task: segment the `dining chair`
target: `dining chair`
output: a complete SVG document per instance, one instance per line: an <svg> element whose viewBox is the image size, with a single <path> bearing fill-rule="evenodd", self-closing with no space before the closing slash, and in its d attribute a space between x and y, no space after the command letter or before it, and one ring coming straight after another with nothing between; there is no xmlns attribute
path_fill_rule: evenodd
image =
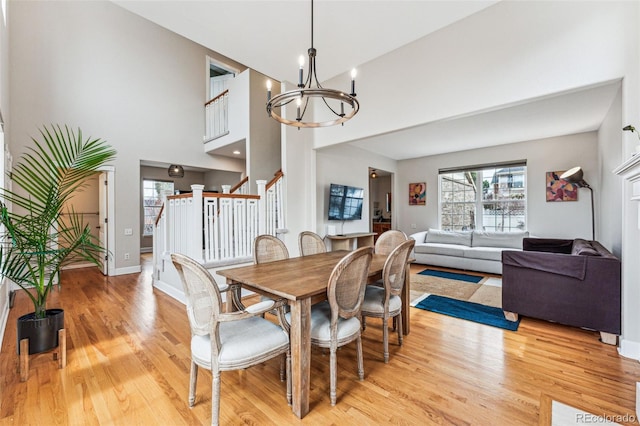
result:
<svg viewBox="0 0 640 426"><path fill-rule="evenodd" d="M370 317L381 318L383 330L383 348L384 362L388 364L389 358L389 345L388 318L395 318L394 325L397 330L399 346L403 344L401 315L403 307L401 294L405 281L405 277L409 256L415 244L415 240L411 239L402 243L393 250L385 262L383 269L383 287L371 286L366 287L362 310L363 325L366 327L365 318Z"/></svg>
<svg viewBox="0 0 640 426"><path fill-rule="evenodd" d="M212 371L212 425L218 425L219 421L221 384L219 374L223 371L244 369L264 362L277 356L286 355L287 373L287 401L291 404L290 347L288 334L283 327L261 317L267 310L282 309L283 301L269 301L257 303L242 310L230 313L223 313L221 296L218 286L210 273L196 261L184 255L173 253L170 257L178 272L187 301L186 308L191 330L191 364L189 394L189 407L194 406L198 368L202 367Z"/></svg>
<svg viewBox="0 0 640 426"><path fill-rule="evenodd" d="M322 237L315 233L310 231L304 231L299 234L298 242L299 244L300 255L303 256L311 255L321 253L325 253L327 250L325 243Z"/></svg>
<svg viewBox="0 0 640 426"><path fill-rule="evenodd" d="M356 341L357 363L358 375L360 380L364 379L363 353L362 348L360 315L373 249L372 247L363 247L349 253L334 267L328 281L327 290L328 300L313 305L311 309L310 330L310 336L311 344L323 348L330 348L330 398L332 407L336 404L337 394L337 348ZM290 314L286 314L288 319Z"/></svg>
<svg viewBox="0 0 640 426"><path fill-rule="evenodd" d="M375 247L374 252L377 254L388 255L398 246L402 243L408 240L407 235L403 232L399 230L389 230L382 233L377 239L375 243Z"/></svg>
<svg viewBox="0 0 640 426"><path fill-rule="evenodd" d="M288 250L284 243L275 236L266 234L262 235L259 235L254 241L253 259L255 264L266 263L289 258Z"/></svg>

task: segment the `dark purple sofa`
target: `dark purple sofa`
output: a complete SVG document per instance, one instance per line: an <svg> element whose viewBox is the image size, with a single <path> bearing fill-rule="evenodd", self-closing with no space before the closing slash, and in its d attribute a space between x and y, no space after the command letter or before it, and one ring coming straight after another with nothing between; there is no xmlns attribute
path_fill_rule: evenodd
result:
<svg viewBox="0 0 640 426"><path fill-rule="evenodd" d="M508 319L514 320L520 315L552 321L567 325L600 331L602 342L616 345L617 337L621 331L621 261L596 241L529 238L523 238L523 251L514 251L506 250L502 252L503 273L502 282L502 307Z"/></svg>

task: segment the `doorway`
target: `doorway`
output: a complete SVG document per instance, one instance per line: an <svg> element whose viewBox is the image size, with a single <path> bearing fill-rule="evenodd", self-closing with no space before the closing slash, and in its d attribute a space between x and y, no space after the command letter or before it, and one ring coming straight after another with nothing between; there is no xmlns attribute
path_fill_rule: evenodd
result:
<svg viewBox="0 0 640 426"><path fill-rule="evenodd" d="M393 219L392 210L393 196L392 192L393 184L393 173L383 170L369 167L369 194L371 218L371 223L370 227L371 231L380 234L385 231L393 228Z"/></svg>

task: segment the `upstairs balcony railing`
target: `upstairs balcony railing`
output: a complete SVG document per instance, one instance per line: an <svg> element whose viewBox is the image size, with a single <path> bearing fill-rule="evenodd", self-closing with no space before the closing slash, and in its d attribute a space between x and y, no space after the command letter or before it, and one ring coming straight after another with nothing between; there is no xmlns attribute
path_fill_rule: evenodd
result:
<svg viewBox="0 0 640 426"><path fill-rule="evenodd" d="M270 182L263 180L257 181L258 195L203 192L203 185L191 185L193 193L167 196L154 230L154 258L159 259L170 253L182 253L207 264L220 264L236 262L250 261L253 255L253 241L259 234L268 234L275 235L284 225L282 202L282 173L278 172Z"/></svg>
<svg viewBox="0 0 640 426"><path fill-rule="evenodd" d="M228 114L229 90L225 90L205 104L205 141L213 140L229 133Z"/></svg>

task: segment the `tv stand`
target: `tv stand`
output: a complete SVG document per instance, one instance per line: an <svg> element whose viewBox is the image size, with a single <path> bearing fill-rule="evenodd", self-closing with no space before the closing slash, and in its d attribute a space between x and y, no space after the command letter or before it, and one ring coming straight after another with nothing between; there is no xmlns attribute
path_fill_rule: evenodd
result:
<svg viewBox="0 0 640 426"><path fill-rule="evenodd" d="M355 233L336 235L328 235L325 237L331 241L331 251L344 250L352 250L355 248L370 246L374 246L374 236L377 234L368 232L366 233Z"/></svg>

